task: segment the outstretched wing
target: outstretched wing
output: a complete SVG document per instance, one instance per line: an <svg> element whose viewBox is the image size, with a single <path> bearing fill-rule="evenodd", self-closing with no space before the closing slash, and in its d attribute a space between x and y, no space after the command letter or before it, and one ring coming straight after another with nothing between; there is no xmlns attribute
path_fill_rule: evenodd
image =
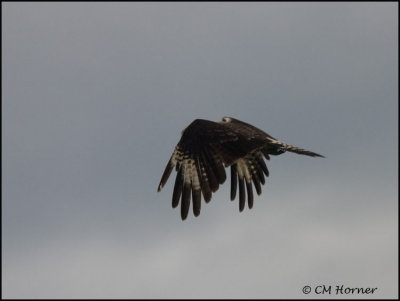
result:
<svg viewBox="0 0 400 301"><path fill-rule="evenodd" d="M190 203L191 198L193 201L193 212L196 217L200 214L201 204L201 195L203 195L205 202L211 201L212 193L218 190L220 184L224 183L226 179L225 167L233 164L239 159L245 156L265 144L265 139L261 137L254 137L254 139L249 139L248 135L226 125L226 123L220 123L199 119L195 119L183 132L182 136L173 153L165 169L158 187L159 192L167 181L173 169L176 168L177 174L174 187L172 199L172 207L176 208L181 200L181 216L182 220L186 219L189 211Z"/></svg>

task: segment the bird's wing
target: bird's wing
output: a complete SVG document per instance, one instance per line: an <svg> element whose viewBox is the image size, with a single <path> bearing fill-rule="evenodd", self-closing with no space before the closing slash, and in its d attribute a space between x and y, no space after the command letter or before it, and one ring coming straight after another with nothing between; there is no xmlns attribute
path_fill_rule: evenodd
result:
<svg viewBox="0 0 400 301"><path fill-rule="evenodd" d="M253 196L252 183L255 188L258 195L260 195L262 191L260 186L265 184L265 176L268 177L269 173L267 166L263 158L263 155L261 151L255 151L242 158L238 159L235 163L231 165L231 198L232 202L235 199L237 190L237 184L239 184L239 211L242 211L244 209L246 196L245 187L247 192L248 206L250 210L253 205Z"/></svg>
<svg viewBox="0 0 400 301"><path fill-rule="evenodd" d="M315 157L323 157L322 155L282 142L274 138L265 132L249 124L233 118L231 117L224 117L223 121L228 128L235 129L235 132L240 132L251 140L252 139L261 140L265 142L261 147L255 148L250 151L244 156L231 165L231 200L234 200L236 196L237 190L239 190L239 210L241 211L245 208L246 190L247 194L248 206L250 210L253 205L253 195L252 184L253 184L259 196L261 193L261 185L265 184L265 176L269 177L269 172L263 156L268 160L270 159L270 155L279 155L287 151L293 152L299 154Z"/></svg>
<svg viewBox="0 0 400 301"><path fill-rule="evenodd" d="M196 119L183 131L182 136L173 153L165 169L158 187L159 192L165 184L175 166L177 172L172 199L172 207L176 208L181 200L181 217L183 221L187 217L190 205L190 199L193 199L193 212L196 217L200 214L201 202L201 193L207 203L211 200L212 193L218 190L220 184L224 183L226 179L226 175L224 167L234 164L238 159L242 158L251 153L256 149L260 149L265 143L265 138L260 136L254 137L249 137L249 134L240 130L240 126L227 126L227 124L198 119Z"/></svg>

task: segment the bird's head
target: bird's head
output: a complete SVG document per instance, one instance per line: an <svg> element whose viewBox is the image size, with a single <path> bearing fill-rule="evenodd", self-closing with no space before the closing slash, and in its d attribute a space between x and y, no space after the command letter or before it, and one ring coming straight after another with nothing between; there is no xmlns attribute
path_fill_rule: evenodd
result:
<svg viewBox="0 0 400 301"><path fill-rule="evenodd" d="M227 123L232 121L232 118L228 117L223 117L222 120L222 122L226 122Z"/></svg>

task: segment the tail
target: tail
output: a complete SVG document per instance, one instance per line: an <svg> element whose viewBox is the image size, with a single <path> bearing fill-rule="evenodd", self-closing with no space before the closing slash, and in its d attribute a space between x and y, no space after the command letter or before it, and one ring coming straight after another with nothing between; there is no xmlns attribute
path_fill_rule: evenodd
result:
<svg viewBox="0 0 400 301"><path fill-rule="evenodd" d="M320 157L325 158L324 156L298 147L282 142L278 140L273 139L269 139L269 145L271 145L276 146L279 153L287 151L303 155L305 155L313 157Z"/></svg>

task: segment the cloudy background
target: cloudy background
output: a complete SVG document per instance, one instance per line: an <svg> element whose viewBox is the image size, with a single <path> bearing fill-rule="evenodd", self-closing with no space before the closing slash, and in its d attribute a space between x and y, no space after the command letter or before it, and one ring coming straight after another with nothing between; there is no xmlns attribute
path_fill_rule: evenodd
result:
<svg viewBox="0 0 400 301"><path fill-rule="evenodd" d="M398 293L398 185L398 93L398 3L370 3L2 3L2 280L3 298L313 298L318 294L303 295L304 285L316 286L377 287L374 298L396 298ZM229 178L196 219L191 212L186 222L181 222L179 210L170 209L175 173L161 193L155 192L164 168L183 128L196 118L219 120L224 116L231 116L251 123L281 140L325 155L326 159L306 157L288 153L271 159L269 166L271 175L252 209L239 213L238 202L229 201Z"/></svg>

